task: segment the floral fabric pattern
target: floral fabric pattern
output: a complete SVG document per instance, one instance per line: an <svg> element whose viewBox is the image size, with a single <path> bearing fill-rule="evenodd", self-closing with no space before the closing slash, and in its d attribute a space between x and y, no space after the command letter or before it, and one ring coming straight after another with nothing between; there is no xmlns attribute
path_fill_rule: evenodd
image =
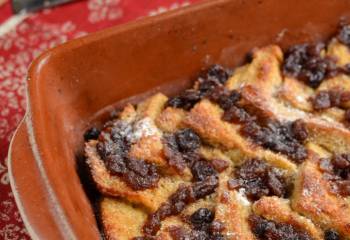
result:
<svg viewBox="0 0 350 240"><path fill-rule="evenodd" d="M25 239L30 239L16 206L9 182L8 173L7 155L9 144L15 130L25 113L26 105L26 75L30 62L44 51L67 41L107 27L114 26L137 18L156 15L166 11L189 5L200 0L154 0L150 1L144 0L89 0L74 2L36 13L16 15L12 15L9 0L0 6L0 239L10 240Z"/></svg>

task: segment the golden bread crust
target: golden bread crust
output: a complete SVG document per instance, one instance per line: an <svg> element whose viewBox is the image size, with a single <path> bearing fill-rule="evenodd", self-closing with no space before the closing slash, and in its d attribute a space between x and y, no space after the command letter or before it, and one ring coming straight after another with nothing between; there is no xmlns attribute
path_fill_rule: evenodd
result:
<svg viewBox="0 0 350 240"><path fill-rule="evenodd" d="M322 231L318 228L308 219L300 215L292 210L289 204L289 200L283 199L276 197L263 197L253 204L253 209L254 213L263 217L269 220L272 220L276 222L288 223L301 229L305 230L313 239L318 240L323 240L323 235Z"/></svg>
<svg viewBox="0 0 350 240"><path fill-rule="evenodd" d="M151 211L155 211L162 203L166 201L169 196L178 188L179 184L184 183L181 179L177 177L165 177L160 180L157 188L138 191L135 191L128 186L121 180L116 176L112 176L107 170L105 166L96 151L96 141L91 141L86 144L85 149L87 160L91 170L92 176L99 190L103 193L109 196L117 196L126 198L129 201L138 204L142 205L147 208Z"/></svg>
<svg viewBox="0 0 350 240"><path fill-rule="evenodd" d="M216 219L224 223L225 225L224 233L227 239L234 240L254 240L255 238L251 231L247 220L250 213L250 204L247 199L241 200L242 196L239 196L238 191L230 191L227 187L227 179L221 179L218 191L217 202L215 213Z"/></svg>
<svg viewBox="0 0 350 240"><path fill-rule="evenodd" d="M350 207L348 202L344 199L335 195L329 191L330 187L328 182L323 178L322 174L318 169L317 164L307 160L301 167L297 177L293 194L291 201L293 210L294 210L309 218L316 223L322 226L322 227L335 229L348 238L350 235Z"/></svg>
<svg viewBox="0 0 350 240"><path fill-rule="evenodd" d="M104 231L108 240L128 240L138 236L142 235L141 230L143 223L147 219L147 214L141 209L133 206L129 203L119 200L111 198L103 198L100 203L100 213Z"/></svg>
<svg viewBox="0 0 350 240"><path fill-rule="evenodd" d="M168 133L174 132L179 129L183 127L183 121L185 118L186 114L184 110L170 107L166 107L162 113L156 118L155 122L158 127L164 132L170 132Z"/></svg>

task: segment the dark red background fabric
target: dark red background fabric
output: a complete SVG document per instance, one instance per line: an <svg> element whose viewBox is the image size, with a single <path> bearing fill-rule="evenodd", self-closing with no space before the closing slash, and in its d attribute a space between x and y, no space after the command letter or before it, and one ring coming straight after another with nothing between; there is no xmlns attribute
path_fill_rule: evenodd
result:
<svg viewBox="0 0 350 240"><path fill-rule="evenodd" d="M9 1L0 6L0 239L29 239L18 211L9 184L7 161L7 154L10 141L14 131L24 115L26 105L25 92L25 82L28 66L32 60L45 50L60 44L70 39L76 38L98 30L127 22L137 18L155 15L173 9L191 4L200 0L89 0L85 1L78 1L42 11L37 13L13 16Z"/></svg>

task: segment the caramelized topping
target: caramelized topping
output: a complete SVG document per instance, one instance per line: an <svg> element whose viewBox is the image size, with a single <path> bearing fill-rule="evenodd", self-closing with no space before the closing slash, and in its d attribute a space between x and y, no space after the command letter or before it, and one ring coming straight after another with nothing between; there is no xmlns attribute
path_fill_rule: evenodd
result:
<svg viewBox="0 0 350 240"><path fill-rule="evenodd" d="M230 190L236 189L243 188L248 198L252 200L257 200L264 196L274 196L285 197L288 193L288 185L286 180L283 176L277 169L272 167L268 165L263 161L255 159L250 160L246 161L234 171L235 178L228 181L228 186Z"/></svg>
<svg viewBox="0 0 350 240"><path fill-rule="evenodd" d="M256 215L250 215L249 219L249 223L252 230L255 235L258 239L264 240L268 239L269 240L312 240L311 236L302 230L297 228L291 224L285 223L277 223L275 222Z"/></svg>
<svg viewBox="0 0 350 240"><path fill-rule="evenodd" d="M97 145L97 150L99 154L104 162L107 169L112 175L117 175L129 186L134 190L141 190L156 187L159 177L156 166L152 164L148 163L141 159L128 158L128 153L130 146L130 140L129 138L131 129L128 123L119 120L107 125L100 134Z"/></svg>
<svg viewBox="0 0 350 240"><path fill-rule="evenodd" d="M209 177L203 181L193 183L191 186L181 186L175 193L171 195L166 203L162 204L158 210L149 216L143 228L143 231L146 236L151 235L155 235L161 227L161 221L170 216L176 215L180 213L187 205L207 196L214 192L218 185L218 178L213 176Z"/></svg>
<svg viewBox="0 0 350 240"><path fill-rule="evenodd" d="M330 181L332 187L332 191L343 196L349 196L350 194L350 155L348 154L337 154L339 155L334 155L332 159L328 159L328 158L321 159L320 165L320 169L324 172L324 177L329 181Z"/></svg>
<svg viewBox="0 0 350 240"><path fill-rule="evenodd" d="M336 68L333 60L329 58L322 58L320 55L321 50L324 49L324 44L320 43L315 45L304 44L300 45L296 45L288 49L285 55L283 66L283 70L285 74L299 79L303 81L311 87L315 88L319 86L324 79L328 77L333 76Z"/></svg>

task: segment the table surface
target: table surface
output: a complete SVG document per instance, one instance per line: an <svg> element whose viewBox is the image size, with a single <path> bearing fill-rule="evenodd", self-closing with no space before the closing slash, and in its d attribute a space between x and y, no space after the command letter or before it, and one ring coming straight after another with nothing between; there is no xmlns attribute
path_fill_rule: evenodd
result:
<svg viewBox="0 0 350 240"><path fill-rule="evenodd" d="M193 3L199 0L95 0L79 1L30 14L12 15L10 3L6 0L0 0L0 239L30 239L24 226L14 201L9 182L7 162L7 154L10 140L18 124L24 115L26 106L25 90L25 82L27 70L30 62L42 52L70 39L76 38L101 29L123 23L137 18L154 15Z"/></svg>

